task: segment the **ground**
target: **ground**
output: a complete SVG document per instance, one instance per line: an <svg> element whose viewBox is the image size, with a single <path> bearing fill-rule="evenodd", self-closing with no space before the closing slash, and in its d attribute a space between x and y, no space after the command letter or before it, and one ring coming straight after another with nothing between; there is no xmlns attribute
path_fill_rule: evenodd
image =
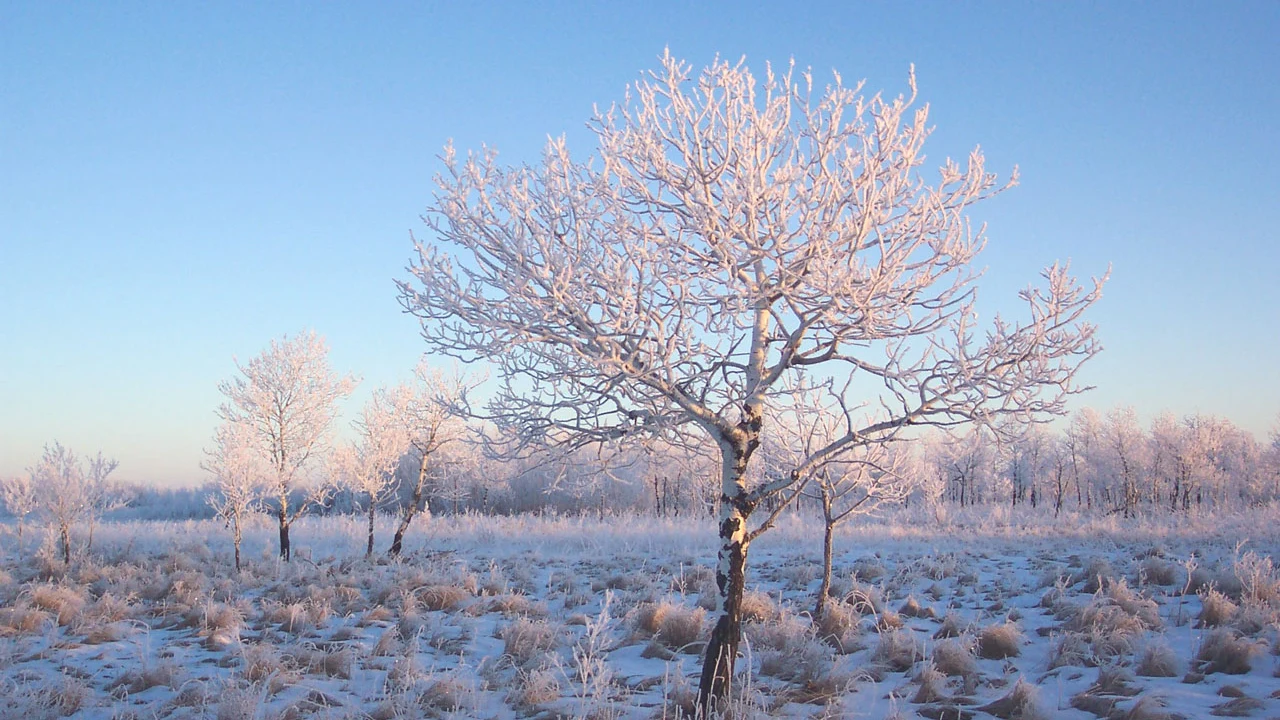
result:
<svg viewBox="0 0 1280 720"><path fill-rule="evenodd" d="M50 544L30 537L20 550L10 531L0 572L0 718L188 718L677 717L690 710L712 607L715 531L710 519L624 517L604 519L439 517L421 523L401 560L364 559L360 519L306 518L295 527L295 562L276 560L269 526L258 527L245 538L246 570L235 573L225 529L217 523L114 523L98 528L93 548L64 568ZM1008 518L997 514L888 520L850 527L838 537L831 609L814 619L821 526L793 516L751 547L746 631L737 696L740 716L907 718L1198 718L1214 716L1280 717L1280 572L1272 563L1280 533L1274 511L1232 517L1143 521ZM379 549L389 543L390 518L379 523Z"/></svg>

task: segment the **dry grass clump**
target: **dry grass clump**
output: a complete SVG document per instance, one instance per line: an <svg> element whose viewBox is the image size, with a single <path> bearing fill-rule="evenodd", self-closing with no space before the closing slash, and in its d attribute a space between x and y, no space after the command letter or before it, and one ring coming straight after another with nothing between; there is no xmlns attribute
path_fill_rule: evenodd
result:
<svg viewBox="0 0 1280 720"><path fill-rule="evenodd" d="M375 657L390 657L398 655L403 649L398 629L394 627L386 629L382 632L371 651L371 655Z"/></svg>
<svg viewBox="0 0 1280 720"><path fill-rule="evenodd" d="M858 616L845 604L830 602L824 605L823 612L814 619L814 630L817 637L843 655L855 652L858 648Z"/></svg>
<svg viewBox="0 0 1280 720"><path fill-rule="evenodd" d="M665 600L656 602L644 602L637 605L632 614L631 619L634 630L647 636L651 637L657 634L663 620L672 610L681 607L673 603Z"/></svg>
<svg viewBox="0 0 1280 720"><path fill-rule="evenodd" d="M1238 611L1238 606L1222 593L1211 587L1205 592L1200 594L1202 606L1198 619L1198 627L1204 628L1219 627L1229 624Z"/></svg>
<svg viewBox="0 0 1280 720"><path fill-rule="evenodd" d="M243 646L241 651L242 659L241 675L252 684L262 681L275 674L283 672L288 669L283 656L273 645L267 644Z"/></svg>
<svg viewBox="0 0 1280 720"><path fill-rule="evenodd" d="M1178 566L1159 557L1152 556L1143 560L1139 566L1140 576L1148 583L1160 586L1172 586L1182 584Z"/></svg>
<svg viewBox="0 0 1280 720"><path fill-rule="evenodd" d="M940 702L947 699L946 692L946 680L947 676L934 667L932 663L926 663L921 669L916 679L919 688L909 701L914 704L924 704Z"/></svg>
<svg viewBox="0 0 1280 720"><path fill-rule="evenodd" d="M536 669L529 672L518 672L516 685L506 694L506 701L517 710L532 715L538 707L559 700L561 696L561 689L558 671L551 669Z"/></svg>
<svg viewBox="0 0 1280 720"><path fill-rule="evenodd" d="M79 617L86 605L86 600L83 594L83 589L79 590L64 586L49 584L41 584L33 587L30 592L29 601L32 606L50 613L56 618L58 625L67 626Z"/></svg>
<svg viewBox="0 0 1280 720"><path fill-rule="evenodd" d="M1049 653L1048 664L1048 669L1052 670L1060 667L1097 665L1096 660L1091 648L1089 638L1086 634L1077 632L1066 632L1058 637L1054 642Z"/></svg>
<svg viewBox="0 0 1280 720"><path fill-rule="evenodd" d="M948 676L970 677L977 674L978 669L973 649L973 643L964 639L959 638L944 640L936 644L932 654L932 666L937 670Z"/></svg>
<svg viewBox="0 0 1280 720"><path fill-rule="evenodd" d="M109 623L119 622L134 617L135 609L127 598L123 599L116 596L108 591L83 610L83 618L89 621Z"/></svg>
<svg viewBox="0 0 1280 720"><path fill-rule="evenodd" d="M214 716L216 720L255 720L260 714L260 709L267 699L269 689L264 686L255 683L243 688L231 688L220 694L220 699L216 707Z"/></svg>
<svg viewBox="0 0 1280 720"><path fill-rule="evenodd" d="M936 614L932 607L922 606L915 597L911 594L899 609L898 614L905 617L916 618L934 618Z"/></svg>
<svg viewBox="0 0 1280 720"><path fill-rule="evenodd" d="M780 610L772 598L767 594L756 591L747 591L743 595L740 608L742 620L760 623L766 623L777 619L780 614Z"/></svg>
<svg viewBox="0 0 1280 720"><path fill-rule="evenodd" d="M671 585L671 590L684 595L701 594L711 594L717 592L714 570L709 567L697 564L682 566L677 574L672 576Z"/></svg>
<svg viewBox="0 0 1280 720"><path fill-rule="evenodd" d="M1059 608L1066 617L1065 633L1052 651L1050 668L1080 664L1090 666L1114 661L1133 652L1144 631L1161 627L1157 603L1137 594L1122 579L1110 584L1105 592L1097 593L1085 607L1063 605Z"/></svg>
<svg viewBox="0 0 1280 720"><path fill-rule="evenodd" d="M92 626L85 636L85 644L96 645L118 642L128 636L130 627L127 623L121 622L110 623Z"/></svg>
<svg viewBox="0 0 1280 720"><path fill-rule="evenodd" d="M163 662L152 666L143 668L139 670L130 670L126 672L105 688L113 693L122 691L130 694L137 694L152 688L161 686L176 689L181 685L184 675L182 669L172 662Z"/></svg>
<svg viewBox="0 0 1280 720"><path fill-rule="evenodd" d="M854 583L845 596L845 601L855 610L863 615L881 615L885 610L885 605L881 591L878 587L866 585L859 583Z"/></svg>
<svg viewBox="0 0 1280 720"><path fill-rule="evenodd" d="M811 624L802 621L794 615L784 613L773 622L767 623L753 623L747 626L744 631L753 648L774 650L786 652L798 647L813 639Z"/></svg>
<svg viewBox="0 0 1280 720"><path fill-rule="evenodd" d="M923 653L919 645L911 634L895 630L880 634L878 644L872 655L872 660L895 672L905 672L911 669L915 662L923 659Z"/></svg>
<svg viewBox="0 0 1280 720"><path fill-rule="evenodd" d="M353 649L342 647L337 648L329 647L323 648L307 645L291 649L284 658L286 666L293 666L310 674L317 674L344 679L350 679L355 665L356 654Z"/></svg>
<svg viewBox="0 0 1280 720"><path fill-rule="evenodd" d="M1161 642L1153 642L1146 647L1136 668L1137 675L1148 677L1174 677L1178 675L1180 664L1176 653L1167 645Z"/></svg>
<svg viewBox="0 0 1280 720"><path fill-rule="evenodd" d="M431 585L419 589L415 593L422 606L431 611L455 611L470 598L470 593L463 588L452 585Z"/></svg>
<svg viewBox="0 0 1280 720"><path fill-rule="evenodd" d="M1006 622L1001 624L987 626L980 631L977 638L977 654L984 659L995 660L1018 656L1021 651L1020 647L1024 637L1014 622Z"/></svg>
<svg viewBox="0 0 1280 720"><path fill-rule="evenodd" d="M691 646L701 639L704 629L706 613L701 607L690 608L680 605L668 604L656 620L655 640L667 647L676 650Z"/></svg>
<svg viewBox="0 0 1280 720"><path fill-rule="evenodd" d="M1225 702L1214 705L1210 711L1211 715L1222 717L1249 717L1266 707L1262 701L1251 697L1237 697Z"/></svg>
<svg viewBox="0 0 1280 720"><path fill-rule="evenodd" d="M815 683L826 677L833 665L830 650L808 635L801 635L788 638L780 642L778 647L764 647L758 652L761 659L761 674L804 685Z"/></svg>
<svg viewBox="0 0 1280 720"><path fill-rule="evenodd" d="M520 618L501 629L498 633L504 644L504 655L511 657L516 664L523 667L534 664L534 661L543 659L557 648L560 641L561 629L543 620Z"/></svg>
<svg viewBox="0 0 1280 720"><path fill-rule="evenodd" d="M1020 677L1008 694L977 709L1004 720L1038 720L1047 719L1048 715L1040 708L1038 700L1038 689Z"/></svg>
<svg viewBox="0 0 1280 720"><path fill-rule="evenodd" d="M879 560L872 558L861 558L853 563L851 570L851 576L856 580L864 582L872 582L884 576L887 572L885 567Z"/></svg>
<svg viewBox="0 0 1280 720"><path fill-rule="evenodd" d="M239 641L241 629L243 625L243 617L240 611L236 608L227 604L210 602L205 604L200 612L200 635L205 638L206 647L210 649L223 649Z"/></svg>
<svg viewBox="0 0 1280 720"><path fill-rule="evenodd" d="M470 614L474 609L478 615L484 612L498 612L509 617L544 617L548 614L546 608L543 604L530 600L527 596L519 594L501 594L495 596L486 603L478 603L468 606L467 610Z"/></svg>
<svg viewBox="0 0 1280 720"><path fill-rule="evenodd" d="M1246 674L1252 669L1251 659L1258 651L1258 647L1248 640L1238 637L1235 632L1227 628L1218 628L1211 631L1203 638L1201 646L1195 657L1205 675L1219 672L1227 674Z"/></svg>
<svg viewBox="0 0 1280 720"><path fill-rule="evenodd" d="M1083 582L1081 591L1088 594L1092 594L1105 587L1115 580L1116 573L1110 562L1104 558L1095 558L1082 570L1072 575L1069 583L1072 585Z"/></svg>
<svg viewBox="0 0 1280 720"><path fill-rule="evenodd" d="M54 618L49 612L27 606L17 606L9 608L0 608L0 636L15 634L29 634L38 632Z"/></svg>
<svg viewBox="0 0 1280 720"><path fill-rule="evenodd" d="M965 631L965 627L962 620L954 613L948 612L944 617L939 629L933 635L933 639L940 639L955 638L961 636Z"/></svg>

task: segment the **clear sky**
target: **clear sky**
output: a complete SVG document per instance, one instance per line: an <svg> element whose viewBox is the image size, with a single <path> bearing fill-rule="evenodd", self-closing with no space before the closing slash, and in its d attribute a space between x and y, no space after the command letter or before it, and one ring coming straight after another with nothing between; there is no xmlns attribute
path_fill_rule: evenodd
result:
<svg viewBox="0 0 1280 720"><path fill-rule="evenodd" d="M584 124L595 103L610 104L665 48L701 67L719 54L762 70L765 61L795 62L898 95L913 62L936 132L927 148L932 162L982 146L994 171L1021 166L1022 187L975 209L990 226L982 307L998 310L1048 262L1067 257L1082 275L1114 270L1105 298L1092 315L1107 349L1085 372L1091 406L1133 405L1144 419L1160 411L1218 413L1263 436L1280 412L1280 281L1280 3L661 3L641 2L419 3L55 3L0 1L0 474L22 473L55 438L85 455L100 449L121 460L120 480L188 485L205 479L198 465L216 422L217 384L275 337L312 328L329 339L334 366L365 378L346 419L375 385L406 380L422 349L413 320L399 312L392 279L402 277L446 140L466 149L488 143L512 163L535 160L547 136L565 134L579 158L594 150Z"/></svg>

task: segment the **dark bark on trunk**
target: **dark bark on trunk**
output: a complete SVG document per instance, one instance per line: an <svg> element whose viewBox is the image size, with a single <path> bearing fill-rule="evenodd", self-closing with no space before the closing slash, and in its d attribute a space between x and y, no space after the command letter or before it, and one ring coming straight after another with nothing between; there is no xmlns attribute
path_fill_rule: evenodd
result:
<svg viewBox="0 0 1280 720"><path fill-rule="evenodd" d="M833 559L833 537L834 525L828 511L825 518L826 524L824 531L822 580L819 590L814 613L814 618L819 618L823 614L830 590Z"/></svg>
<svg viewBox="0 0 1280 720"><path fill-rule="evenodd" d="M717 572L717 581L722 586L723 609L708 641L699 686L699 707L702 717L707 718L727 712L733 675L741 636L741 605L744 592L747 549L742 543L730 542L728 577L721 572ZM745 523L745 518L732 517L722 524L720 535L722 540L741 534L735 523Z"/></svg>
<svg viewBox="0 0 1280 720"><path fill-rule="evenodd" d="M374 499L371 493L369 500L368 523L368 532L366 557L371 557L374 549L374 538L375 516L376 509Z"/></svg>
<svg viewBox="0 0 1280 720"><path fill-rule="evenodd" d="M69 526L64 523L60 525L60 535L65 564L69 566L71 562L71 552L69 532Z"/></svg>
<svg viewBox="0 0 1280 720"><path fill-rule="evenodd" d="M401 520L394 534L392 543L387 554L397 558L402 552L403 539L412 520L418 512L422 502L428 461L425 455L420 463L419 475L409 503L403 509Z"/></svg>
<svg viewBox="0 0 1280 720"><path fill-rule="evenodd" d="M291 561L291 552L289 532L289 524L285 515L283 511L278 515L279 527L279 536L280 558L286 562Z"/></svg>
<svg viewBox="0 0 1280 720"><path fill-rule="evenodd" d="M241 546L242 532L240 527L239 518L236 516L233 520L233 540L234 552L235 568L238 574L242 569L241 561Z"/></svg>

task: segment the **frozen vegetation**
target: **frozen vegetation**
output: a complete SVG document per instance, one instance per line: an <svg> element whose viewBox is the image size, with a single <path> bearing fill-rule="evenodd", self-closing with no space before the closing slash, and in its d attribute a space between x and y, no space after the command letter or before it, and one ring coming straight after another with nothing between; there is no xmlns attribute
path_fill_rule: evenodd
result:
<svg viewBox="0 0 1280 720"><path fill-rule="evenodd" d="M401 558L367 557L365 519L304 516L296 522L292 563L279 560L272 525L256 514L245 529L243 570L235 573L229 533L216 522L109 522L98 527L94 548L64 565L56 531L44 536L29 529L19 549L14 525L7 525L0 581L0 717L150 718L679 717L695 709L699 661L716 597L714 527L706 517L449 516L429 518L408 534ZM1142 520L1047 515L987 506L918 516L902 510L874 522L864 519L837 530L831 596L821 617L813 617L821 556L821 520L788 514L755 544L744 604L744 636L734 695L740 717L1123 718L1274 717L1280 710L1280 571L1273 564L1280 526L1274 509ZM396 517L377 516L379 544L394 531Z"/></svg>

